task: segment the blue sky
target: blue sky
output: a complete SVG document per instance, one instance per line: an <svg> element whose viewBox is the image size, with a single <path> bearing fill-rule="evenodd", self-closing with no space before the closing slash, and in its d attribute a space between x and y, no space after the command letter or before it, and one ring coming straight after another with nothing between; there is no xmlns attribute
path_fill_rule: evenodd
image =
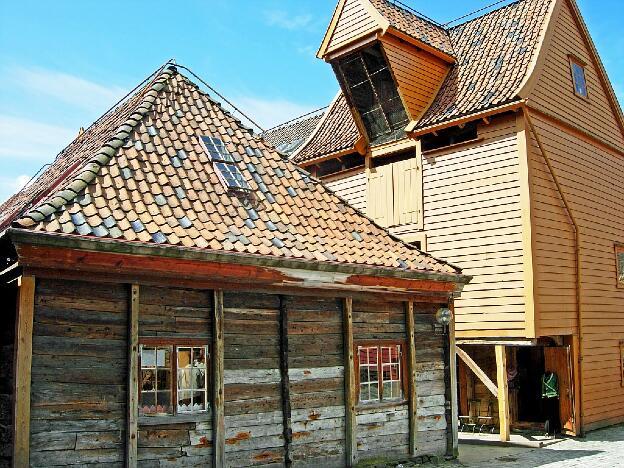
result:
<svg viewBox="0 0 624 468"><path fill-rule="evenodd" d="M266 128L327 104L335 94L337 85L330 66L314 57L337 0L106 0L2 1L0 5L0 203L17 190L44 164L51 161L57 153L73 139L81 126L86 127L161 64L171 57L190 68L244 110ZM624 102L624 37L621 33L624 4L621 0L578 0L620 100ZM402 0L440 22L445 22L488 4L492 0Z"/></svg>

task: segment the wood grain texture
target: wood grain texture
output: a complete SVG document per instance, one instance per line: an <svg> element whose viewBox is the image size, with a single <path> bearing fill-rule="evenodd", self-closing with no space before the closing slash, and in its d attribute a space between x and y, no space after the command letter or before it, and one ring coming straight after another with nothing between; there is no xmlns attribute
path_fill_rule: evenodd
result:
<svg viewBox="0 0 624 468"><path fill-rule="evenodd" d="M215 467L221 467L225 466L225 426L224 391L224 299L222 290L214 290L213 317L212 316L213 329L213 342L212 363L213 373L212 377L213 387L213 442L214 446L213 451L213 462Z"/></svg>
<svg viewBox="0 0 624 468"><path fill-rule="evenodd" d="M127 407L126 457L126 467L133 468L137 466L138 456L138 420L139 392L138 345L140 290L139 285L133 284L130 288L128 328L128 369L127 392L128 396Z"/></svg>
<svg viewBox="0 0 624 468"><path fill-rule="evenodd" d="M346 441L346 460L347 466L356 466L358 459L356 409L355 411L356 399L354 356L353 307L353 301L351 297L344 300L343 319L344 342L345 372L345 401L346 421L345 425Z"/></svg>
<svg viewBox="0 0 624 468"><path fill-rule="evenodd" d="M405 307L406 311L406 324L408 340L408 360L407 358L408 367L407 371L409 374L408 383L409 427L409 452L411 456L416 456L417 451L418 435L417 397L416 359L415 334L414 311L414 306L413 302L408 302Z"/></svg>
<svg viewBox="0 0 624 468"><path fill-rule="evenodd" d="M504 345L495 345L495 349L497 372L497 391L499 422L499 431L501 441L506 442L510 440L510 420L509 397L507 375L507 364L506 349Z"/></svg>
<svg viewBox="0 0 624 468"><path fill-rule="evenodd" d="M14 419L13 454L13 466L28 466L30 462L30 429L31 407L31 381L33 326L35 295L35 278L30 276L22 276L19 280L16 341L17 343L15 363Z"/></svg>

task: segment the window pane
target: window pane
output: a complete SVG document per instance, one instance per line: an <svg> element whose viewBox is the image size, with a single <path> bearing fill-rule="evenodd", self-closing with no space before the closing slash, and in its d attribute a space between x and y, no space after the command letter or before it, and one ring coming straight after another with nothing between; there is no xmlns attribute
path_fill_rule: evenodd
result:
<svg viewBox="0 0 624 468"><path fill-rule="evenodd" d="M200 369L194 368L192 372L193 372L193 380L192 384L194 389L204 389L205 387L205 379L206 375L204 369Z"/></svg>
<svg viewBox="0 0 624 468"><path fill-rule="evenodd" d="M141 367L154 367L156 364L156 352L154 348L150 348L142 347L141 354Z"/></svg>
<svg viewBox="0 0 624 468"><path fill-rule="evenodd" d="M390 124L393 128L402 127L406 126L408 122L408 118L403 106L401 99L397 95L397 97L391 100L382 103L382 108L387 117Z"/></svg>
<svg viewBox="0 0 624 468"><path fill-rule="evenodd" d="M205 348L201 347L203 348L193 348L193 356L194 366L197 367L205 367Z"/></svg>
<svg viewBox="0 0 624 468"><path fill-rule="evenodd" d="M373 92L370 82L367 81L351 88L351 93L353 100L354 104L360 113L364 113L368 112L377 106L377 101Z"/></svg>
<svg viewBox="0 0 624 468"><path fill-rule="evenodd" d="M619 282L624 282L624 252L619 252L618 255L618 278Z"/></svg>
<svg viewBox="0 0 624 468"><path fill-rule="evenodd" d="M145 392L141 394L141 405L139 410L141 414L147 414L156 413L156 394L153 392Z"/></svg>
<svg viewBox="0 0 624 468"><path fill-rule="evenodd" d="M362 115L362 119L371 140L373 140L381 135L389 132L390 130L386 122L382 112L379 108L377 109Z"/></svg>
<svg viewBox="0 0 624 468"><path fill-rule="evenodd" d="M157 385L159 390L171 390L171 371L168 369L158 369L157 374Z"/></svg>
<svg viewBox="0 0 624 468"><path fill-rule="evenodd" d="M204 391L199 392L195 391L192 396L193 398L193 402L192 411L204 411L206 408L206 392Z"/></svg>
<svg viewBox="0 0 624 468"><path fill-rule="evenodd" d="M365 70L361 60L359 56L354 57L346 59L341 64L341 69L349 87L359 84L368 79L367 78Z"/></svg>
<svg viewBox="0 0 624 468"><path fill-rule="evenodd" d="M575 89L578 94L582 96L587 96L586 82L585 77L585 73L584 68L580 65L573 62L572 65L574 79Z"/></svg>
<svg viewBox="0 0 624 468"><path fill-rule="evenodd" d="M233 164L219 162L215 164L215 168L219 173L224 180L225 184L228 188L234 188L249 189L249 186L245 180L237 166Z"/></svg>
<svg viewBox="0 0 624 468"><path fill-rule="evenodd" d="M384 56L379 45L377 45L367 49L362 52L362 56L366 65L369 74L372 74L386 67L386 61Z"/></svg>
<svg viewBox="0 0 624 468"><path fill-rule="evenodd" d="M158 349L156 353L156 365L159 367L169 367L170 365L170 354L168 349Z"/></svg>
<svg viewBox="0 0 624 468"><path fill-rule="evenodd" d="M158 391L156 394L156 413L164 414L171 412L171 391Z"/></svg>
<svg viewBox="0 0 624 468"><path fill-rule="evenodd" d="M369 399L372 400L379 400L379 387L378 383L374 383L370 384L370 395Z"/></svg>
<svg viewBox="0 0 624 468"><path fill-rule="evenodd" d="M179 391L178 394L178 412L192 412L191 399L191 391Z"/></svg>
<svg viewBox="0 0 624 468"><path fill-rule="evenodd" d="M384 101L398 97L398 91L396 87L393 79L389 70L386 69L375 74L371 76L371 78L373 85L378 97L382 101Z"/></svg>
<svg viewBox="0 0 624 468"><path fill-rule="evenodd" d="M184 368L191 365L191 348L178 347L177 353L178 363L178 369Z"/></svg>
<svg viewBox="0 0 624 468"><path fill-rule="evenodd" d="M150 391L155 390L156 378L155 371L151 369L142 369L141 391Z"/></svg>
<svg viewBox="0 0 624 468"><path fill-rule="evenodd" d="M178 369L178 389L183 390L192 388L191 373L191 369L190 368L186 369Z"/></svg>

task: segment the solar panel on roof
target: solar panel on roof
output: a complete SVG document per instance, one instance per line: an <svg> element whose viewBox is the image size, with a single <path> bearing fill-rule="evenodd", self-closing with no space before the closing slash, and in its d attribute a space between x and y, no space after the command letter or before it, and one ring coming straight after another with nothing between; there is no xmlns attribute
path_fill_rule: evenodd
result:
<svg viewBox="0 0 624 468"><path fill-rule="evenodd" d="M215 163L215 168L225 184L229 188L236 188L245 190L249 190L250 188L241 173L237 166L232 164L228 164L221 162Z"/></svg>
<svg viewBox="0 0 624 468"><path fill-rule="evenodd" d="M224 144L221 139L213 137L207 136L200 136L200 142L206 151L212 161L236 162L232 156L226 148Z"/></svg>

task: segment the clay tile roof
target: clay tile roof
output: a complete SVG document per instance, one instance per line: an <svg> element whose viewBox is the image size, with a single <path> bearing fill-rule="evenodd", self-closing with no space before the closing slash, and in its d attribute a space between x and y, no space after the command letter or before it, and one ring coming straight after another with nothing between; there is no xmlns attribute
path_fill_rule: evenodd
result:
<svg viewBox="0 0 624 468"><path fill-rule="evenodd" d="M450 120L478 113L519 100L516 93L529 71L532 60L538 52L541 33L546 26L547 14L554 0L520 0L511 4L449 29L449 35L456 60L432 104L412 130L417 130L436 126ZM332 114L324 124L327 128L340 127L341 139L321 138L321 145L311 141L298 153L306 155L305 159L297 155L297 163L324 157L344 148L343 141L353 141L357 139L358 130L350 112ZM406 11L417 22L421 21L416 15ZM374 1L388 3L384 0L370 0Z"/></svg>
<svg viewBox="0 0 624 468"><path fill-rule="evenodd" d="M293 155L293 161L299 164L315 159L320 155L327 155L338 152L353 149L355 144L359 138L359 133L343 94L339 93L329 107L306 143L297 151Z"/></svg>
<svg viewBox="0 0 624 468"><path fill-rule="evenodd" d="M279 125L262 133L261 136L264 140L275 148L280 153L290 156L307 140L323 116L327 108L323 108Z"/></svg>
<svg viewBox="0 0 624 468"><path fill-rule="evenodd" d="M432 105L419 122L417 129L508 103L517 99L516 93L529 70L532 59L538 51L541 32L546 26L547 13L554 0L522 0L452 28L449 32L457 62L451 70Z"/></svg>
<svg viewBox="0 0 624 468"><path fill-rule="evenodd" d="M459 269L426 254L392 236L266 144L175 68L168 68L158 74L133 96L76 139L34 183L13 197L0 207L0 226L42 233L158 245L162 247L173 246L206 251L293 260L384 268L391 272L435 273L458 278ZM250 192L235 192L225 189L198 138L200 134L222 139L250 188Z"/></svg>
<svg viewBox="0 0 624 468"><path fill-rule="evenodd" d="M389 21L391 26L400 31L414 38L447 54L453 56L453 47L447 31L445 28L429 19L423 17L391 0L370 0L374 7Z"/></svg>

